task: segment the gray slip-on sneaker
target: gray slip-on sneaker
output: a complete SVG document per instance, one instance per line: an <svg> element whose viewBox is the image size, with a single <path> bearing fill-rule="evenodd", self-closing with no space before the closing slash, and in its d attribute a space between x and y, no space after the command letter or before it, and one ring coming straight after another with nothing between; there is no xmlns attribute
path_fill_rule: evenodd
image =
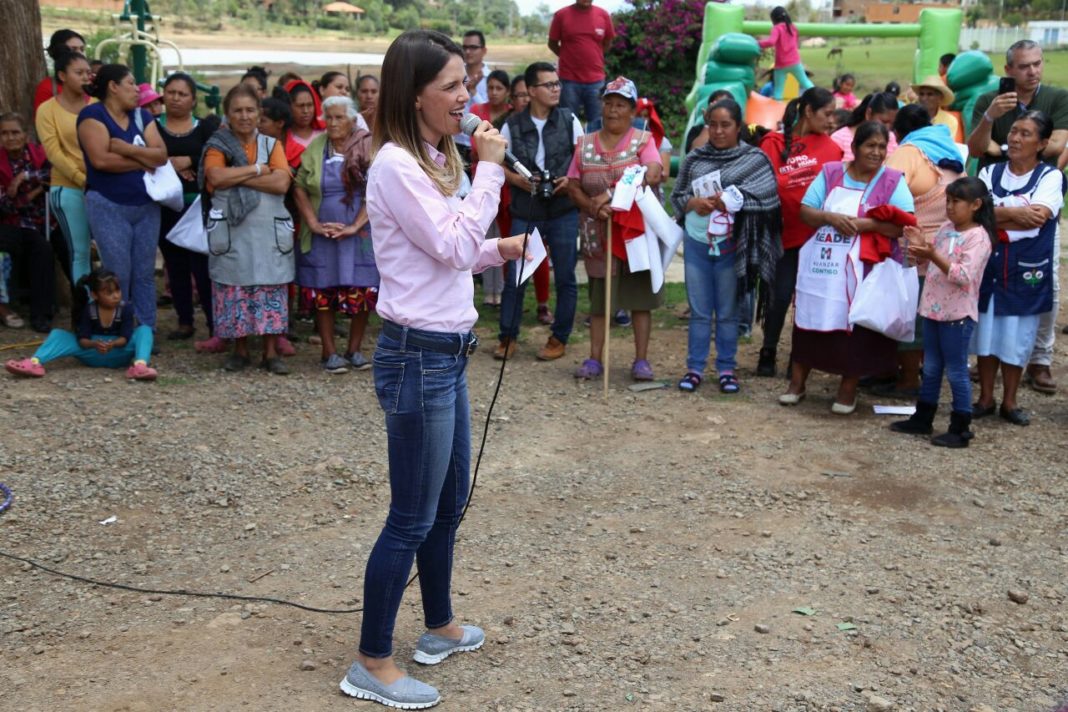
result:
<svg viewBox="0 0 1068 712"><path fill-rule="evenodd" d="M419 639L413 658L416 662L427 665L433 665L441 662L453 653L472 651L481 647L485 641L484 632L480 628L470 625L462 625L463 635L459 640L449 638L428 633L424 633Z"/></svg>
<svg viewBox="0 0 1068 712"><path fill-rule="evenodd" d="M371 363L361 352L354 352L356 353L346 354L345 358L349 361L354 369L358 371L369 369L373 366Z"/></svg>
<svg viewBox="0 0 1068 712"><path fill-rule="evenodd" d="M343 693L358 699L374 701L390 707L405 710L416 710L428 708L438 704L442 700L436 689L409 676L403 677L389 685L385 685L367 671L357 660L351 666L346 676L340 683L340 688Z"/></svg>
<svg viewBox="0 0 1068 712"><path fill-rule="evenodd" d="M344 374L348 372L349 365L348 361L344 359L336 353L330 355L327 359L321 361L321 366L324 371L330 374Z"/></svg>

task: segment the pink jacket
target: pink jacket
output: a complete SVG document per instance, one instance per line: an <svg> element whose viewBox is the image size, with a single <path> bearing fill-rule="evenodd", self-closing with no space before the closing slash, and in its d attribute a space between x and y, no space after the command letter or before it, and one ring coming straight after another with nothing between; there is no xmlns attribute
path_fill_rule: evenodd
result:
<svg viewBox="0 0 1068 712"><path fill-rule="evenodd" d="M775 47L775 62L774 67L778 69L792 66L801 62L798 47L798 34L796 28L791 32L785 23L780 23L773 26L770 37L759 41L760 48Z"/></svg>

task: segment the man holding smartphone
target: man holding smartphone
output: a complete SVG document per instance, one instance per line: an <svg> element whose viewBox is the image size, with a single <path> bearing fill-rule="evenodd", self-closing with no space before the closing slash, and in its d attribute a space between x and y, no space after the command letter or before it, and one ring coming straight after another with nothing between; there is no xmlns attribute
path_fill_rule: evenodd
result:
<svg viewBox="0 0 1068 712"><path fill-rule="evenodd" d="M981 167L1007 159L1007 142L1012 123L1027 110L1041 110L1051 118L1054 130L1042 157L1045 162L1056 165L1068 142L1068 90L1042 84L1043 54L1038 44L1029 40L1021 40L1010 46L1006 53L1005 77L1001 80L998 91L985 94L977 99L972 118L972 131L968 138L968 147L971 154L978 157ZM1025 382L1038 392L1053 394L1058 388L1051 373L1059 299L1059 283L1060 231L1059 226L1054 241L1053 268L1054 299L1052 311L1041 315L1035 343L1025 375Z"/></svg>
<svg viewBox="0 0 1068 712"><path fill-rule="evenodd" d="M997 92L990 92L979 97L974 108L971 122L972 130L968 138L969 153L979 159L981 167L1007 159L1005 153L1008 134L1015 119L1027 110L1039 110L1051 117L1054 127L1053 134L1043 155L1044 160L1054 165L1068 142L1068 90L1042 84L1043 56L1041 46L1030 40L1021 40L1010 46L1006 53L1005 75Z"/></svg>

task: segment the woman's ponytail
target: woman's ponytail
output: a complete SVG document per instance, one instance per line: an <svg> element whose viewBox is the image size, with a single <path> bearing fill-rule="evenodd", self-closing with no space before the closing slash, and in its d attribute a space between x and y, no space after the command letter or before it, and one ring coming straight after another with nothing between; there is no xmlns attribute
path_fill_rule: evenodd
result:
<svg viewBox="0 0 1068 712"><path fill-rule="evenodd" d="M801 100L799 97L790 101L787 105L782 119L783 123L784 147L781 158L785 162L789 158L794 126L798 123L801 112L800 104Z"/></svg>
<svg viewBox="0 0 1068 712"><path fill-rule="evenodd" d="M76 332L80 323L82 315L87 307L90 299L89 294L91 280L92 281L93 273L89 273L78 279L75 285L72 293L71 324L72 330Z"/></svg>
<svg viewBox="0 0 1068 712"><path fill-rule="evenodd" d="M805 117L806 107L810 113L814 113L833 103L834 99L833 95L825 89L817 87L811 87L799 96L788 103L783 116L783 132L785 139L782 157L783 162L789 159L791 145L795 129Z"/></svg>

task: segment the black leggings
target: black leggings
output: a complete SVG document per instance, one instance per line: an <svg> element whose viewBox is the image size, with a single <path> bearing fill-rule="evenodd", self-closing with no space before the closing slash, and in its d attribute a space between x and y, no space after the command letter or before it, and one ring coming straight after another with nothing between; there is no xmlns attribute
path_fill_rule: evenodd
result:
<svg viewBox="0 0 1068 712"><path fill-rule="evenodd" d="M797 278L800 247L786 249L776 266L774 289L765 320L763 348L777 349L786 316L791 305Z"/></svg>
<svg viewBox="0 0 1068 712"><path fill-rule="evenodd" d="M35 321L51 319L54 291L54 273L52 248L42 234L36 230L9 225L0 225L0 251L10 254L17 267L28 272L29 276L31 320Z"/></svg>
<svg viewBox="0 0 1068 712"><path fill-rule="evenodd" d="M213 334L212 295L207 256L176 245L167 240L165 236L177 223L182 214L163 207L161 214L161 227L159 244L167 271L174 308L177 315L180 326L194 326L194 314L192 281L195 280L199 301L204 313L209 334Z"/></svg>

